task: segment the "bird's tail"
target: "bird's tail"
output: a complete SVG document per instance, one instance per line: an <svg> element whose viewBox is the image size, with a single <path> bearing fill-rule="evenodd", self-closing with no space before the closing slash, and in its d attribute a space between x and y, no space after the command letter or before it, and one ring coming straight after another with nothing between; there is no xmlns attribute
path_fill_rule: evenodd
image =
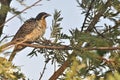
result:
<svg viewBox="0 0 120 80"><path fill-rule="evenodd" d="M18 52L25 48L25 46L16 45L14 49L9 58L9 59L7 60L12 62L14 58L17 53Z"/></svg>
<svg viewBox="0 0 120 80"><path fill-rule="evenodd" d="M18 51L15 49L14 49L9 58L9 59L7 60L12 62L15 56Z"/></svg>

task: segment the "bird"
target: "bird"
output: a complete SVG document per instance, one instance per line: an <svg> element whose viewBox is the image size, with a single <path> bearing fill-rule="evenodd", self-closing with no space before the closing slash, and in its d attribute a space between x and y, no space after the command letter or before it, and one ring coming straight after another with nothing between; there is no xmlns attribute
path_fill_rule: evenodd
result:
<svg viewBox="0 0 120 80"><path fill-rule="evenodd" d="M45 20L48 16L52 16L51 15L45 12L42 12L38 14L35 18L31 18L25 21L23 25L19 28L17 32L11 41L16 41L17 39L18 42L27 43L34 43L37 39L41 38L44 34L46 29L46 20ZM23 46L19 44L17 46L16 44L8 60L9 61L13 61L14 58L17 53L18 52L27 47L28 46Z"/></svg>

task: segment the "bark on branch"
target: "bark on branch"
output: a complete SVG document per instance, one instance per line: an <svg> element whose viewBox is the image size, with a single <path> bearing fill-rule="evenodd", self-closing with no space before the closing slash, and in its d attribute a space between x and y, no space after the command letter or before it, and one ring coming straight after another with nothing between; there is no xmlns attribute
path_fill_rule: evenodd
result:
<svg viewBox="0 0 120 80"><path fill-rule="evenodd" d="M55 46L53 45L54 46L41 45L35 44L21 43L21 45L29 47L40 48L40 49L44 48L48 49L52 49L65 50L71 50L75 48L73 48L68 45ZM100 47L86 48L81 48L81 47L78 49L89 50L120 50L120 47Z"/></svg>
<svg viewBox="0 0 120 80"><path fill-rule="evenodd" d="M87 29L86 32L91 32L100 18L111 4L111 0L109 0L105 3L107 4L104 4L102 8L100 10L94 17Z"/></svg>
<svg viewBox="0 0 120 80"><path fill-rule="evenodd" d="M49 80L57 80L58 78L64 71L69 65L70 61L68 60L66 60L60 68L55 72L54 73L50 78Z"/></svg>
<svg viewBox="0 0 120 80"><path fill-rule="evenodd" d="M43 49L44 48L54 50L54 49L59 50L73 50L74 49L75 50L75 48L73 48L69 45L62 45L58 46L54 45L45 45L35 44L21 43L17 41L21 39L17 39L17 40L10 42L7 43L1 46L0 47L0 52L6 51L5 50L10 48L14 46L19 44L20 45L30 47ZM80 47L76 49L76 50L80 49L87 50L120 50L120 47L99 47L85 48Z"/></svg>

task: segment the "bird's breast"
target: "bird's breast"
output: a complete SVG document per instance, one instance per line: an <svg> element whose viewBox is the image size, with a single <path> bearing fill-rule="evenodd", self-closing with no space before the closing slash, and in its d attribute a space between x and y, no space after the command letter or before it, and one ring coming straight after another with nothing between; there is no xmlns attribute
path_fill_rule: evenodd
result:
<svg viewBox="0 0 120 80"><path fill-rule="evenodd" d="M25 39L29 40L27 41L32 41L33 42L44 35L46 27L46 22L44 21L45 22L41 21L37 23L39 24L36 26L36 27L30 34L26 35Z"/></svg>

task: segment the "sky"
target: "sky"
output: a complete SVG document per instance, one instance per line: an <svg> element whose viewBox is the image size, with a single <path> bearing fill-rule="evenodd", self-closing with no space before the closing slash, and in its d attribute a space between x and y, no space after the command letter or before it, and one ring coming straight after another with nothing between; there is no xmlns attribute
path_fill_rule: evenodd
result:
<svg viewBox="0 0 120 80"><path fill-rule="evenodd" d="M71 29L80 28L81 24L82 24L84 19L84 15L81 15L81 8L77 7L78 5L76 1L77 0L53 0L47 1L48 0L43 0L39 3L40 5L33 7L29 9L20 15L22 16L24 21L32 17L37 17L35 16L41 12L46 12L52 15L53 15L54 11L56 10L61 11L61 17L63 17L63 21L61 23L62 31L67 34L69 34L69 30ZM13 63L16 65L21 67L21 70L24 74L25 72L26 77L30 79L31 80L38 80L40 76L40 72L42 71L44 64L45 59L44 59L43 55L39 55L36 57L31 57L33 58L27 57L27 55L30 51L31 53L32 48L26 48L18 53L14 59ZM23 21L21 21L16 17L10 21L4 25L6 25L5 29L4 27L4 32L3 36L6 35L10 35L8 36L14 35L23 23ZM54 73L54 66L50 64L52 63L50 61L47 66L47 68L43 77L42 80L48 80L50 76ZM53 17L53 16L46 18L47 22L47 28L46 32L44 36L45 38L49 39L50 33L50 29ZM21 6L16 0L13 0L11 4L11 7L13 7L20 11L24 9L26 7ZM25 0L25 3L28 5L34 4L33 3L38 0ZM14 15L10 13L9 13L7 17L7 19L8 19ZM7 40L10 41L10 40L11 39ZM7 57L8 59L8 56Z"/></svg>

